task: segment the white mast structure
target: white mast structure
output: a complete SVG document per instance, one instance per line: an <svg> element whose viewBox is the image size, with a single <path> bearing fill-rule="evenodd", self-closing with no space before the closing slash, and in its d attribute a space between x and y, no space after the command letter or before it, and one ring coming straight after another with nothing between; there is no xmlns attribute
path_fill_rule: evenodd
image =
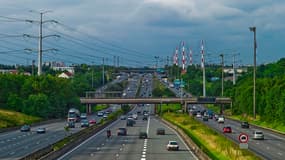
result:
<svg viewBox="0 0 285 160"><path fill-rule="evenodd" d="M202 39L201 44L201 67L203 71L203 97L206 97L206 87L205 72L205 65L204 61L205 63L204 56L204 42Z"/></svg>

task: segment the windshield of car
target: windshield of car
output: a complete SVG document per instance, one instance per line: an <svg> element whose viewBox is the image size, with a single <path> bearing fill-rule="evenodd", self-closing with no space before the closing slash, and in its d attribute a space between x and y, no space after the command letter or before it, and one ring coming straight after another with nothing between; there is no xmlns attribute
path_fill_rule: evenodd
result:
<svg viewBox="0 0 285 160"><path fill-rule="evenodd" d="M172 141L168 144L173 145L177 145L177 142L173 141Z"/></svg>

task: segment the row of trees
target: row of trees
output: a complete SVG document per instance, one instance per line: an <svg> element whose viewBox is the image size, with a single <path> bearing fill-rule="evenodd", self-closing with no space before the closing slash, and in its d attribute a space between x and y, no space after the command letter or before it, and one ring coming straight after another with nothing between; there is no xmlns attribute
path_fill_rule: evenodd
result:
<svg viewBox="0 0 285 160"><path fill-rule="evenodd" d="M27 76L20 73L26 71L30 71L31 68L22 66L18 67L18 71L20 74L0 74L0 108L12 110L24 113L29 115L33 115L45 118L56 118L65 117L67 112L69 108L74 107L81 109L86 108L81 106L79 97L85 96L86 91L94 90L102 85L102 73L101 66L89 66L83 64L75 67L75 76L71 79L58 78L57 75L60 73L47 68L44 68L45 75L39 76ZM111 71L106 69L105 76L105 81L106 83L111 80ZM9 69L14 69L10 67Z"/></svg>
<svg viewBox="0 0 285 160"><path fill-rule="evenodd" d="M79 100L72 84L70 80L55 77L50 75L37 77L31 76L20 75L6 74L0 74L0 107L3 108L13 110L31 115L39 116L46 118L55 118L62 117L66 112L69 107L76 106L80 104Z"/></svg>

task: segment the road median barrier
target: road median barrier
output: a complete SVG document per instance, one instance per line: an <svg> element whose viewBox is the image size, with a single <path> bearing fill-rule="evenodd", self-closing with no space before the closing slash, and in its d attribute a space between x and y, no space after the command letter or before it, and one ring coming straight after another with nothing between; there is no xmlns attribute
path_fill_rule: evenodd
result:
<svg viewBox="0 0 285 160"><path fill-rule="evenodd" d="M92 136L113 122L117 120L117 116L116 118L106 121L104 121L100 124L94 125L78 132L70 135L48 146L38 150L20 159L21 160L35 160L39 159L44 160L56 159L58 158L72 149L81 143L85 140Z"/></svg>
<svg viewBox="0 0 285 160"><path fill-rule="evenodd" d="M184 141L186 144L190 149L198 158L200 160L211 160L211 158L199 148L196 144L182 129L175 125L160 117L158 117L160 120L168 126L175 130L181 137Z"/></svg>

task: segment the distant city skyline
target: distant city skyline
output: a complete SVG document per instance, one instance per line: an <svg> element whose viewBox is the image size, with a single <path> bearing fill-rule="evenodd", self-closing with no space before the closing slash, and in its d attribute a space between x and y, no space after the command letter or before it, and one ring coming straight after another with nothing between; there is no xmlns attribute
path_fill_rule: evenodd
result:
<svg viewBox="0 0 285 160"><path fill-rule="evenodd" d="M17 0L10 1L0 0L0 64L32 64L33 59L37 65L38 36L40 12L46 12L43 16L43 62L50 61L62 61L67 64L103 64L103 56L106 64L111 65L117 63L126 66L155 66L157 61L155 57L159 57L159 65L173 62L173 55L176 47L180 48L184 40L187 58L189 64L189 49L193 49L193 63L200 64L201 58L201 40L205 40L205 62L219 64L221 60L219 54L225 54L225 64L229 65L233 63L233 55L236 55L235 64L253 65L253 33L248 29L254 25L257 29L257 64L274 62L284 57L285 24L282 20L285 14L285 2L278 0L253 0L249 1L231 0L219 0L215 1L209 0L111 0L105 1L93 0L77 1L63 0L59 1L53 0L29 0L25 1ZM180 49L179 56L179 63L181 64L182 53ZM60 37L49 37L49 35L59 35ZM49 21L54 19L57 23Z"/></svg>

